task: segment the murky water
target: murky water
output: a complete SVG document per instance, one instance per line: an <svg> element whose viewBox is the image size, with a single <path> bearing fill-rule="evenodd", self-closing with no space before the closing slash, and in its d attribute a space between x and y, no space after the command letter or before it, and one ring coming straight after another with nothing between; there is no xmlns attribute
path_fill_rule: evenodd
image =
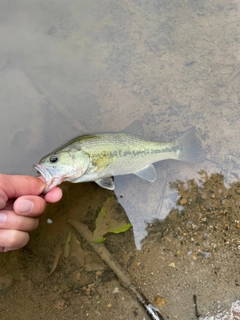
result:
<svg viewBox="0 0 240 320"><path fill-rule="evenodd" d="M36 174L32 166L44 155L75 136L88 133L121 130L137 119L142 121L146 138L157 141L169 141L194 125L207 159L205 163L200 165L166 160L156 165L158 180L151 184L134 176L117 177L115 181L117 198L133 226L135 246L140 250L142 241L147 235L146 226L156 220L164 220L179 199L177 190L169 186L169 182L180 180L185 182L191 179L202 180L198 172L203 169L209 174L223 172L226 183L237 182L240 170L239 126L240 120L239 94L240 90L239 32L240 10L238 1L168 1L162 0L140 1L76 1L21 1L1 2L0 7L0 100L2 113L0 119L1 135L0 146L1 150L0 171L4 173ZM79 191L92 193L92 184L85 184ZM68 194L66 203L70 210L74 199ZM96 199L83 198L94 203ZM233 293L231 302L237 299ZM237 254L234 263L240 258Z"/></svg>

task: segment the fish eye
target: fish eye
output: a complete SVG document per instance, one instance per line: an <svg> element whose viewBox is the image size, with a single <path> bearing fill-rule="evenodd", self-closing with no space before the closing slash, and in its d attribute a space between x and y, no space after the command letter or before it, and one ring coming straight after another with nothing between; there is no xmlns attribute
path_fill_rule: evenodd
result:
<svg viewBox="0 0 240 320"><path fill-rule="evenodd" d="M49 159L51 163L56 163L58 161L58 157L55 155L54 155L49 158Z"/></svg>

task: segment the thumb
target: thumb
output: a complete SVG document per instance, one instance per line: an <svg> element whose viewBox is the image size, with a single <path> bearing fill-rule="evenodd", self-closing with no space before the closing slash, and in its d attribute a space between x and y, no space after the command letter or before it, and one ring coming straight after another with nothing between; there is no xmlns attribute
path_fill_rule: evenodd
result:
<svg viewBox="0 0 240 320"><path fill-rule="evenodd" d="M45 183L40 179L36 177L19 175L8 175L0 174L0 208L4 208L8 200L8 199L17 198L20 196L25 195L37 195L41 194L45 186Z"/></svg>

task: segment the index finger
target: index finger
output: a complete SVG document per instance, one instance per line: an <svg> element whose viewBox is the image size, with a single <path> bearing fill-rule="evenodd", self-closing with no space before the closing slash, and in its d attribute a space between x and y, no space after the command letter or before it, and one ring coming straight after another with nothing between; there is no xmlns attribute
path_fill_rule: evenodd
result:
<svg viewBox="0 0 240 320"><path fill-rule="evenodd" d="M0 208L3 208L6 204L7 200L13 198L18 198L19 196L26 195L37 195L41 194L45 186L44 182L40 179L36 177L21 175L10 175L0 174Z"/></svg>

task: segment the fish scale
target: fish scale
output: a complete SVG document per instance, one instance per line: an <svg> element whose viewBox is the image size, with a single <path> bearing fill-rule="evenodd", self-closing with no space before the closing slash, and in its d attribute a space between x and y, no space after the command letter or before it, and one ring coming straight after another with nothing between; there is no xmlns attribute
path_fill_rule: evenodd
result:
<svg viewBox="0 0 240 320"><path fill-rule="evenodd" d="M89 140L91 141L83 140L80 144L82 150L89 154L92 159L92 162L98 166L98 173L101 168L103 174L121 175L135 172L145 167L150 164L161 160L170 159L178 159L178 154L182 149L182 145L175 143L160 143L147 141L133 135L125 134L110 134L100 134L94 139ZM105 166L108 165L108 168Z"/></svg>
<svg viewBox="0 0 240 320"><path fill-rule="evenodd" d="M50 190L63 181L70 181L74 183L83 182L94 181L102 187L110 190L114 190L114 184L112 176L123 175L132 173L146 180L151 182L156 179L156 173L153 164L158 161L169 159L200 163L204 161L205 157L196 136L195 126L193 127L174 140L170 142L163 143L145 140L141 134L142 128L137 126L140 122L131 124L126 130L126 132L110 133L100 133L81 136L76 138L42 158L36 168L46 180L46 187L45 192Z"/></svg>

